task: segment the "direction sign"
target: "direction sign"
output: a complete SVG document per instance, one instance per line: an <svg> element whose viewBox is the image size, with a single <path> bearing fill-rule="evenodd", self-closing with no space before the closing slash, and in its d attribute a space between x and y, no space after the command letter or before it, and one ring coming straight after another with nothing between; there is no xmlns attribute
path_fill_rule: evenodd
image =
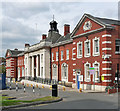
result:
<svg viewBox="0 0 120 111"><path fill-rule="evenodd" d="M81 82L83 82L83 75L79 75L78 81L79 80Z"/></svg>

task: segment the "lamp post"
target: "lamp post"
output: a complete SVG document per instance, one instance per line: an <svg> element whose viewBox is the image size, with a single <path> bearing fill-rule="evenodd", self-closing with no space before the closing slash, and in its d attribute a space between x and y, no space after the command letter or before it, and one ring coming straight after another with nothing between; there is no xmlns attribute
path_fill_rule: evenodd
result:
<svg viewBox="0 0 120 111"><path fill-rule="evenodd" d="M82 61L83 65L83 91L84 89L84 61Z"/></svg>

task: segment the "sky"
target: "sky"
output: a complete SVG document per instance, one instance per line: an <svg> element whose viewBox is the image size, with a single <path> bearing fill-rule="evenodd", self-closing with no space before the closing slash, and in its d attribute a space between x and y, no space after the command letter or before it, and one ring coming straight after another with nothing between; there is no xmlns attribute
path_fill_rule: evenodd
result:
<svg viewBox="0 0 120 111"><path fill-rule="evenodd" d="M118 19L118 2L113 0L114 1L108 2L94 2L96 1L91 2L87 1L88 2L51 2L32 2L11 2L5 1L7 2L1 2L1 8L0 12L2 16L0 16L0 38L0 43L2 44L2 48L0 51L0 56L5 56L6 50L9 49L13 49L17 48L21 50L24 50L24 45L25 43L29 43L31 45L38 43L41 39L42 34L48 34L49 26L50 28L49 23L53 20L53 16L54 14L54 18L58 23L58 29L61 35L63 35L64 29L64 24L68 24L70 25L70 29L71 33L72 31L75 27L85 12L86 13L91 14L91 15L103 18Z"/></svg>

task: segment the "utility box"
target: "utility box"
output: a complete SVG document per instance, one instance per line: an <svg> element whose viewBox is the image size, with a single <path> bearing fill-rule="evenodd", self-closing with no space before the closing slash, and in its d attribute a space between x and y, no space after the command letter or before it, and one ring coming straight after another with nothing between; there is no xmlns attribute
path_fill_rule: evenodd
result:
<svg viewBox="0 0 120 111"><path fill-rule="evenodd" d="M58 95L58 91L57 84L53 84L55 85L52 85L52 96L57 97Z"/></svg>
<svg viewBox="0 0 120 111"><path fill-rule="evenodd" d="M0 90L5 89L6 89L6 74L0 74Z"/></svg>

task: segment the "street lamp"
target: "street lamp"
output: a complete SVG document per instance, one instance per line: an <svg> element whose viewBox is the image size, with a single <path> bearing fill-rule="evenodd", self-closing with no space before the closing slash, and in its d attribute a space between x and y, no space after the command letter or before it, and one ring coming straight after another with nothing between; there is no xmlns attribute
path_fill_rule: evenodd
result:
<svg viewBox="0 0 120 111"><path fill-rule="evenodd" d="M83 91L84 89L84 61L82 61L83 65Z"/></svg>

